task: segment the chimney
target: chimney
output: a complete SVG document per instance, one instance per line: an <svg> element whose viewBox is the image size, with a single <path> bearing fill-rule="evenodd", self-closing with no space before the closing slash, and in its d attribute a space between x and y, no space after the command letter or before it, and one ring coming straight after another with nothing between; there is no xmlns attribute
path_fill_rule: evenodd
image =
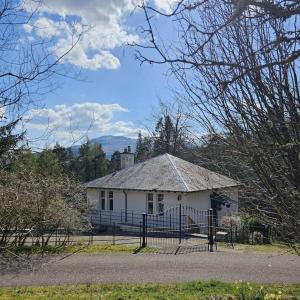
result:
<svg viewBox="0 0 300 300"><path fill-rule="evenodd" d="M126 169L131 167L134 166L134 153L131 153L131 146L126 147L128 148L124 148L124 152L120 154L121 168L122 169Z"/></svg>

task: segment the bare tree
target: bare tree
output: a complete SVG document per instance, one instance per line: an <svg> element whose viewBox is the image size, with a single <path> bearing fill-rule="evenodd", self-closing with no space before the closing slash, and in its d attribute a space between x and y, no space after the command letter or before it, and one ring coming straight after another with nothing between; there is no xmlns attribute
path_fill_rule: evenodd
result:
<svg viewBox="0 0 300 300"><path fill-rule="evenodd" d="M81 187L74 181L67 178L46 176L20 166L16 171L10 172L4 170L0 170L0 249L0 255L8 250L12 251L16 248L20 248L24 246L39 245L42 249L46 247L52 238L53 245L52 235L57 233L58 229L82 230L82 225L80 211L84 211L85 207ZM61 241L55 241L55 246L62 246L66 241L63 235Z"/></svg>
<svg viewBox="0 0 300 300"><path fill-rule="evenodd" d="M55 76L65 76L65 71L61 63L65 56L74 48L81 37L81 32L72 31L72 38L68 49L58 56L51 51L56 41L51 38L43 38L37 35L29 37L25 34L24 26L28 26L38 17L38 13L40 1L32 0L21 1L5 0L0 2L0 135L0 253L12 245L18 247L24 245L26 240L31 237L41 245L46 246L53 232L59 227L71 227L78 228L82 226L79 212L81 203L82 187L66 177L58 179L33 173L32 168L17 170L9 170L9 164L13 159L7 159L10 154L20 147L19 142L23 140L25 131L17 127L21 122L24 115L32 105L36 105L41 96L53 89ZM25 2L32 2L37 9L31 12L23 6Z"/></svg>
<svg viewBox="0 0 300 300"><path fill-rule="evenodd" d="M54 55L49 49L54 45L53 39L46 39L35 36L33 40L27 37L24 31L24 26L29 24L35 18L39 8L39 1L29 0L26 2L33 2L37 8L34 12L30 12L25 9L22 1L5 0L0 3L0 111L0 142L1 154L6 151L15 147L18 142L23 138L23 134L13 134L13 131L30 105L41 95L52 89L52 83L51 79L62 71L59 64L62 60L74 47L80 38L81 33L74 32L73 39L68 48L59 56Z"/></svg>
<svg viewBox="0 0 300 300"><path fill-rule="evenodd" d="M225 143L234 160L239 162L239 168L246 168L252 175L247 178L239 178L245 185L250 200L247 207L263 220L275 226L286 239L300 242L300 111L299 74L299 12L300 6L299 1L179 1L173 12L168 15L142 4L146 19L146 43L138 46L137 57L141 62L158 63L168 63L173 74L180 84L180 96L193 117L202 127L205 132L211 134ZM172 41L161 40L155 28L153 16L158 13L176 25L178 38Z"/></svg>

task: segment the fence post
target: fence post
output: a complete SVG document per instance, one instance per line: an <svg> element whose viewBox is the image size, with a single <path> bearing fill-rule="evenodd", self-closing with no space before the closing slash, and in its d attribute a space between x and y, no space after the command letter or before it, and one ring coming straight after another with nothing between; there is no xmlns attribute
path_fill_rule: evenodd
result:
<svg viewBox="0 0 300 300"><path fill-rule="evenodd" d="M91 244L92 246L93 242L93 229L91 226L89 240L89 244Z"/></svg>
<svg viewBox="0 0 300 300"><path fill-rule="evenodd" d="M179 244L181 244L182 234L182 219L181 221L182 217L182 213L181 208L182 210L181 203L179 206Z"/></svg>
<svg viewBox="0 0 300 300"><path fill-rule="evenodd" d="M55 248L57 246L58 242L58 229L56 226L56 231L55 244Z"/></svg>
<svg viewBox="0 0 300 300"><path fill-rule="evenodd" d="M230 223L230 241L232 248L233 246L233 222L231 218Z"/></svg>
<svg viewBox="0 0 300 300"><path fill-rule="evenodd" d="M213 211L214 210L210 209L208 211L208 237L209 251L212 252L213 252L214 237L213 236L214 232L213 234Z"/></svg>
<svg viewBox="0 0 300 300"><path fill-rule="evenodd" d="M140 249L142 246L142 222L140 222L139 227L139 231L140 245Z"/></svg>
<svg viewBox="0 0 300 300"><path fill-rule="evenodd" d="M143 218L143 222L142 235L142 246L143 248L147 246L146 237L147 228L146 227L146 220L147 216L146 213L144 213L142 214Z"/></svg>
<svg viewBox="0 0 300 300"><path fill-rule="evenodd" d="M115 223L113 223L113 245L115 245L115 234L116 228L115 227Z"/></svg>
<svg viewBox="0 0 300 300"><path fill-rule="evenodd" d="M70 236L69 227L67 230L67 242L69 246L70 243Z"/></svg>

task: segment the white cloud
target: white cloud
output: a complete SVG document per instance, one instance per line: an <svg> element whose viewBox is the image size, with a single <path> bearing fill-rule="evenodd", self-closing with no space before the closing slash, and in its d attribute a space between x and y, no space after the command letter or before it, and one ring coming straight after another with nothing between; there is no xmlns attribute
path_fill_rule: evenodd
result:
<svg viewBox="0 0 300 300"><path fill-rule="evenodd" d="M28 24L24 24L23 27L23 28L26 33L30 33L32 30L32 25Z"/></svg>
<svg viewBox="0 0 300 300"><path fill-rule="evenodd" d="M24 32L33 33L43 38L56 38L56 43L51 49L55 55L59 57L63 53L70 48L74 39L74 31L77 35L84 32L75 48L66 57L64 61L83 68L95 70L103 68L108 69L115 69L119 67L120 63L118 59L112 52L116 47L138 40L138 36L131 31L124 23L126 15L133 10L138 0L72 0L44 0L43 5L39 7L39 17L30 25L24 26ZM29 0L23 0L23 6L29 11L35 10L34 2Z"/></svg>
<svg viewBox="0 0 300 300"><path fill-rule="evenodd" d="M165 13L170 13L172 12L172 8L175 3L179 1L177 0L154 0L154 3L156 7L159 11L161 11Z"/></svg>
<svg viewBox="0 0 300 300"><path fill-rule="evenodd" d="M37 131L41 136L45 132L51 133L50 144L53 144L56 140L63 144L71 143L78 139L87 135L89 136L114 135L122 135L130 137L136 137L140 128L136 128L132 122L118 121L114 121L114 114L120 112L128 112L128 110L118 104L103 104L88 102L69 105L57 105L52 108L37 109L33 109L28 112L26 116L26 127L37 134Z"/></svg>
<svg viewBox="0 0 300 300"><path fill-rule="evenodd" d="M34 26L35 33L41 37L46 38L50 38L56 36L59 32L65 28L64 24L62 24L59 22L55 22L48 18L42 17L35 21Z"/></svg>
<svg viewBox="0 0 300 300"><path fill-rule="evenodd" d="M34 34L43 38L54 38L55 45L49 49L58 57L70 49L75 40L80 36L80 39L75 48L63 58L62 62L66 62L85 69L97 70L98 69L116 69L120 66L120 62L113 52L116 48L126 44L138 41L139 37L133 30L126 25L126 18L142 0L45 0L41 2L32 0L22 0L23 7L28 11L33 12L38 8L38 17L32 21L32 24L27 24L23 26L25 32L29 34ZM148 2L154 3L155 7L163 12L169 13L172 9L172 6L179 0L152 0Z"/></svg>

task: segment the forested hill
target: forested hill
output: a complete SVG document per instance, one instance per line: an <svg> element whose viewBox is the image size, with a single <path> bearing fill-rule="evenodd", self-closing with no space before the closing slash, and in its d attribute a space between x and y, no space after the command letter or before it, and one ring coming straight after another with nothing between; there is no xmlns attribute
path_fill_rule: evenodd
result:
<svg viewBox="0 0 300 300"><path fill-rule="evenodd" d="M102 145L102 148L105 153L107 158L110 158L112 155L116 150L121 151L125 148L123 147L131 146L133 152L135 151L136 143L136 139L130 138L123 136L116 136L109 135L105 136L101 136L90 140L90 142L94 144L98 144ZM79 153L80 145L75 145L71 147L73 154L78 155Z"/></svg>

